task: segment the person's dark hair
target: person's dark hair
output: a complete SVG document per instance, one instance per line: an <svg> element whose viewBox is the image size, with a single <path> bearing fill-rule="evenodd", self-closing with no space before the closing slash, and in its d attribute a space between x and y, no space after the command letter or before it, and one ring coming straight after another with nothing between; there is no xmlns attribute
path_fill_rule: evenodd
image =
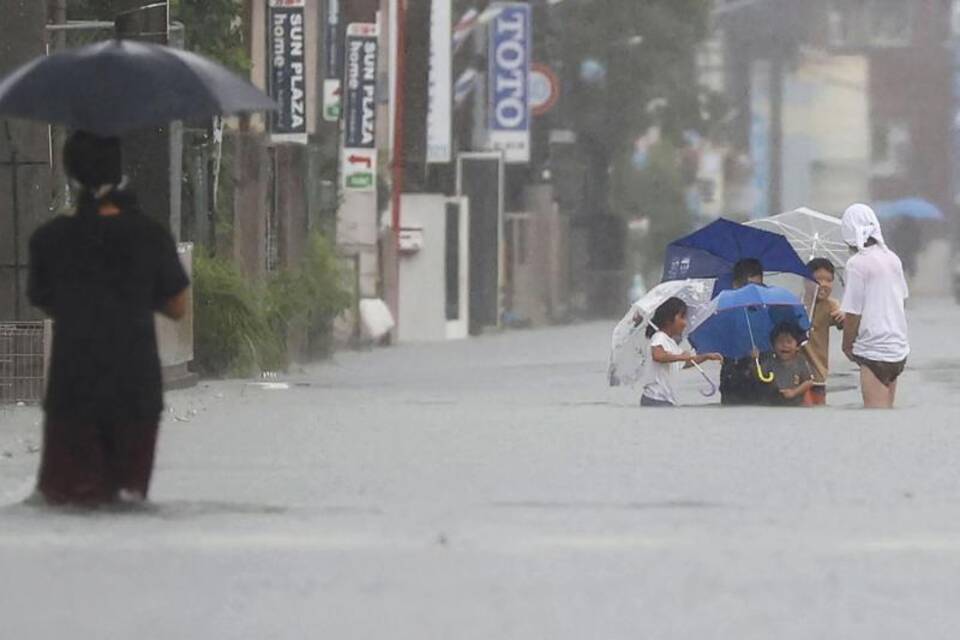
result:
<svg viewBox="0 0 960 640"><path fill-rule="evenodd" d="M741 286L747 283L752 277L763 277L763 265L757 258L744 258L735 263L733 269L733 281L736 286Z"/></svg>
<svg viewBox="0 0 960 640"><path fill-rule="evenodd" d="M800 346L802 344L806 341L806 335L795 322L786 322L781 322L776 325L770 335L770 341L772 345L778 337L785 335L788 335L794 338Z"/></svg>
<svg viewBox="0 0 960 640"><path fill-rule="evenodd" d="M687 312L688 306L683 300L672 296L659 306L655 312L650 325L646 328L646 334L647 338L652 337L658 330L662 330L679 315Z"/></svg>
<svg viewBox="0 0 960 640"><path fill-rule="evenodd" d="M68 175L89 190L94 190L104 185L116 185L121 183L123 177L121 145L119 139L114 137L103 137L83 131L77 131L70 136L65 144L63 152L64 167Z"/></svg>
<svg viewBox="0 0 960 640"><path fill-rule="evenodd" d="M820 270L824 270L833 275L837 274L834 264L829 259L823 258L814 258L806 265L810 272L812 274Z"/></svg>

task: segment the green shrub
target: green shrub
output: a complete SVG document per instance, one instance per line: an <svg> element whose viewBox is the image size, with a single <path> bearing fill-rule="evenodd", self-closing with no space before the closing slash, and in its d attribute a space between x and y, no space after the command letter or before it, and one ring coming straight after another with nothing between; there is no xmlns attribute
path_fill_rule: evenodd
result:
<svg viewBox="0 0 960 640"><path fill-rule="evenodd" d="M279 340L284 342L291 331L302 331L314 339L326 334L333 319L350 306L352 296L341 284L341 276L334 250L324 236L316 231L310 236L303 261L298 268L283 270L275 274L268 280L265 299L267 321Z"/></svg>
<svg viewBox="0 0 960 640"><path fill-rule="evenodd" d="M257 289L249 283L234 265L226 260L197 255L193 265L195 366L198 372L207 375L229 375L246 376L256 373L266 359L279 350L275 337L266 321Z"/></svg>
<svg viewBox="0 0 960 640"><path fill-rule="evenodd" d="M336 257L330 245L322 235L316 233L311 236L304 260L298 268L280 271L271 275L264 284L250 283L230 261L198 255L194 259L194 284L195 366L200 374L216 376L230 375L244 377L264 371L285 370L289 364L287 337L295 330L313 336L325 334L333 319L350 305L351 295L342 287Z"/></svg>

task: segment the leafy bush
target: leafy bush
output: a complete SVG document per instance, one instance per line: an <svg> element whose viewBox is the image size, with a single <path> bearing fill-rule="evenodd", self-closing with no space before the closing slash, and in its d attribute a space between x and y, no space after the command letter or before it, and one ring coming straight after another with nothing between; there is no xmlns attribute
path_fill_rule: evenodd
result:
<svg viewBox="0 0 960 640"><path fill-rule="evenodd" d="M200 255L195 256L193 265L195 368L204 375L233 375L244 376L254 374L270 353L276 353L278 349L274 335L265 319L259 293L231 262L221 259Z"/></svg>
<svg viewBox="0 0 960 640"><path fill-rule="evenodd" d="M289 364L287 340L293 330L304 331L309 335L323 334L335 317L349 306L352 297L341 285L336 257L330 245L322 235L316 233L311 236L304 260L298 268L280 271L271 275L264 284L250 283L230 261L198 255L194 260L195 367L204 375L223 375L246 376L263 371L284 370Z"/></svg>
<svg viewBox="0 0 960 640"><path fill-rule="evenodd" d="M266 311L267 321L278 338L285 342L291 331L301 331L315 339L326 334L332 320L351 305L351 295L341 284L341 275L335 254L330 244L322 234L314 232L311 236L300 268L281 271L273 275L267 283L266 294Z"/></svg>

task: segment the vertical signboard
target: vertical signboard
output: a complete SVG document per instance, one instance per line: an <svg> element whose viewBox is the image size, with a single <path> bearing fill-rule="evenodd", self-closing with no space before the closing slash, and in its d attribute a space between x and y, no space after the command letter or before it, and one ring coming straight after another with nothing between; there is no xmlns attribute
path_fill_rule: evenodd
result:
<svg viewBox="0 0 960 640"><path fill-rule="evenodd" d="M452 159L452 41L451 33L452 25L452 0L432 0L430 57L429 68L429 101L427 121L427 155L426 159L428 163L449 163Z"/></svg>
<svg viewBox="0 0 960 640"><path fill-rule="evenodd" d="M378 25L371 23L355 23L348 25L346 33L344 95L344 147L342 151L342 173L345 189L351 191L372 191L376 189L376 165L377 161L376 140Z"/></svg>
<svg viewBox="0 0 960 640"><path fill-rule="evenodd" d="M324 45L325 53L322 114L325 121L332 122L338 122L341 117L343 65L343 42L341 26L341 11L340 0L326 0L324 20Z"/></svg>
<svg viewBox="0 0 960 640"><path fill-rule="evenodd" d="M305 40L304 0L269 0L268 26L269 92L280 108L270 115L271 138L277 141L307 142L307 94Z"/></svg>
<svg viewBox="0 0 960 640"><path fill-rule="evenodd" d="M489 27L489 85L488 148L503 151L506 163L527 163L530 159L530 123L531 119L529 98L532 40L532 14L530 5L523 3L496 3L491 7L496 14Z"/></svg>

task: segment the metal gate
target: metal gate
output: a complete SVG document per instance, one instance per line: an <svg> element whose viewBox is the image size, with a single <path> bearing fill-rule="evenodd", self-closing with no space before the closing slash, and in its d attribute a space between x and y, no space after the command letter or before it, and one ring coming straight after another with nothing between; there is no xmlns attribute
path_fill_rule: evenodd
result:
<svg viewBox="0 0 960 640"><path fill-rule="evenodd" d="M0 404L22 403L36 403L43 399L47 358L47 345L49 345L49 323L39 322L20 322L0 323Z"/></svg>

